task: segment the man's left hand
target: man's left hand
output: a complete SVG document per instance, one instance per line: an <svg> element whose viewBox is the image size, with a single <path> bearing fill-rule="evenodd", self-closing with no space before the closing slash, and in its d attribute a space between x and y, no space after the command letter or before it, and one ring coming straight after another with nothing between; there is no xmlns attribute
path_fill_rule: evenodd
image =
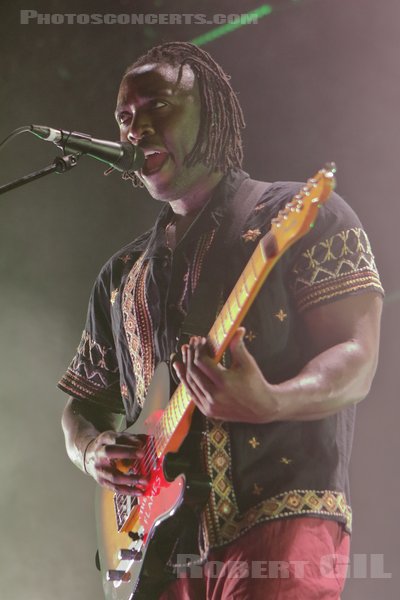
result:
<svg viewBox="0 0 400 600"><path fill-rule="evenodd" d="M221 420L247 422L264 422L273 421L277 413L277 402L273 394L274 387L266 381L254 358L247 350L243 341L245 329L241 327L237 330L229 346L232 358L232 366L228 369L215 363L208 353L206 338L192 337L188 344L182 345L182 356L183 362L175 362L174 367L181 381L190 393L192 399L203 414L207 417Z"/></svg>

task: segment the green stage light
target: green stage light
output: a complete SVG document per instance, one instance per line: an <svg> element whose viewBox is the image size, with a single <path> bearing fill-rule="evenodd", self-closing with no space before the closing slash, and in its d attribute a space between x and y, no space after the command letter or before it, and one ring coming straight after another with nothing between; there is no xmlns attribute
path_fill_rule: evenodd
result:
<svg viewBox="0 0 400 600"><path fill-rule="evenodd" d="M241 27L251 23L253 18L261 18L272 13L273 9L271 5L265 4L241 16L241 18L236 21L219 26L202 35L191 40L192 43L198 46L201 46Z"/></svg>

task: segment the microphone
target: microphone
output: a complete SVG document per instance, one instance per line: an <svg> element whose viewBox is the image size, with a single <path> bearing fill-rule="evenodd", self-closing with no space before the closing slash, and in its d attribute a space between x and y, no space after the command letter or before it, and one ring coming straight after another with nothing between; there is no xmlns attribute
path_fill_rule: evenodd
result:
<svg viewBox="0 0 400 600"><path fill-rule="evenodd" d="M114 142L93 138L89 135L78 132L70 132L39 125L31 125L30 130L34 135L46 141L52 142L62 149L66 153L77 152L86 154L109 165L119 171L135 171L139 169L143 166L145 159L142 149L127 142Z"/></svg>

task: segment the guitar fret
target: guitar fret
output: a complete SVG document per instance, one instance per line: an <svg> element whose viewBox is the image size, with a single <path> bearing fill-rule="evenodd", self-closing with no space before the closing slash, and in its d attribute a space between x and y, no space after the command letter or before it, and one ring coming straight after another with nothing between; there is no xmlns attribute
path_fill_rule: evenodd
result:
<svg viewBox="0 0 400 600"><path fill-rule="evenodd" d="M223 330L219 329L218 329L216 333L216 337L219 345L220 345L224 338L224 334Z"/></svg>
<svg viewBox="0 0 400 600"><path fill-rule="evenodd" d="M231 308L235 313L236 314L235 318L236 318L240 311L240 308L238 303L236 294L236 290L233 290L228 300Z"/></svg>
<svg viewBox="0 0 400 600"><path fill-rule="evenodd" d="M234 323L236 317L232 317L231 307L230 296L229 296L226 302L225 306L226 306L232 323Z"/></svg>
<svg viewBox="0 0 400 600"><path fill-rule="evenodd" d="M151 436L149 440L149 449L148 456L151 462L150 468L152 469L156 468L156 460L155 445L154 436Z"/></svg>
<svg viewBox="0 0 400 600"><path fill-rule="evenodd" d="M257 279L257 275L258 276L255 268L254 259L254 253L249 260L249 265L251 266L254 278Z"/></svg>
<svg viewBox="0 0 400 600"><path fill-rule="evenodd" d="M163 434L161 441L160 439L160 444L157 452L158 456L161 456L167 446L167 439Z"/></svg>
<svg viewBox="0 0 400 600"><path fill-rule="evenodd" d="M263 271L263 270L265 266L268 262L268 260L264 252L264 248L260 243L258 247L256 250L255 255L257 259L261 266L260 270Z"/></svg>
<svg viewBox="0 0 400 600"><path fill-rule="evenodd" d="M181 392L177 406L177 410L180 418L182 417L187 407L187 404L185 404L185 400L183 395Z"/></svg>
<svg viewBox="0 0 400 600"><path fill-rule="evenodd" d="M243 307L249 296L249 295L247 291L243 285L238 291L239 295L240 293L240 298L241 302L239 302L240 309L243 308Z"/></svg>
<svg viewBox="0 0 400 600"><path fill-rule="evenodd" d="M174 397L174 400L171 405L171 407L173 415L173 419L176 424L179 422L179 414L178 405L176 400Z"/></svg>
<svg viewBox="0 0 400 600"><path fill-rule="evenodd" d="M167 418L167 411L165 411L160 421L162 424L163 433L169 435L169 424Z"/></svg>
<svg viewBox="0 0 400 600"><path fill-rule="evenodd" d="M224 336L226 336L226 332L227 334L225 327L224 321L221 315L217 318L219 319L220 325L222 328L222 329Z"/></svg>
<svg viewBox="0 0 400 600"><path fill-rule="evenodd" d="M167 412L167 431L169 436L171 435L174 429L173 424L171 420L171 416L168 410Z"/></svg>
<svg viewBox="0 0 400 600"><path fill-rule="evenodd" d="M236 285L233 290L234 295L239 309L240 311L241 306L239 297L238 296L238 285Z"/></svg>
<svg viewBox="0 0 400 600"><path fill-rule="evenodd" d="M249 295L249 291L247 288L247 279L245 273L246 273L246 269L245 269L242 274L241 279L243 283L242 284L243 287L242 288L245 292L247 296Z"/></svg>
<svg viewBox="0 0 400 600"><path fill-rule="evenodd" d="M215 323L209 333L208 339L208 343L212 350L214 355L216 354L218 346L218 343L216 339L215 327Z"/></svg>
<svg viewBox="0 0 400 600"><path fill-rule="evenodd" d="M231 316L229 310L224 306L221 312L221 319L223 323L227 324L227 329L229 330L232 326L234 322L234 321Z"/></svg>
<svg viewBox="0 0 400 600"><path fill-rule="evenodd" d="M178 426L180 421L189 405L190 399L184 387L180 384L171 399L155 429L154 441L155 449L157 456L161 456L171 439L173 434Z"/></svg>
<svg viewBox="0 0 400 600"><path fill-rule="evenodd" d="M173 424L171 414L171 412L168 407L165 412L166 414L167 423L168 429L168 433L172 432L173 428Z"/></svg>
<svg viewBox="0 0 400 600"><path fill-rule="evenodd" d="M180 384L171 399L170 403L165 410L158 424L161 427L157 427L156 442L157 454L160 455L167 446L181 419L187 407L183 404L183 386Z"/></svg>
<svg viewBox="0 0 400 600"><path fill-rule="evenodd" d="M250 294L253 287L257 280L257 279L252 270L252 266L250 261L245 269L243 273L245 279L245 283L246 291Z"/></svg>
<svg viewBox="0 0 400 600"><path fill-rule="evenodd" d="M256 255L257 251L255 251L250 260L250 264L253 270L253 271L256 281L259 277L262 269L258 270L258 263L257 259L258 257Z"/></svg>
<svg viewBox="0 0 400 600"><path fill-rule="evenodd" d="M178 388L177 393L178 391L177 398L177 406L178 414L182 417L184 413L185 409L184 400L183 387L181 384Z"/></svg>
<svg viewBox="0 0 400 600"><path fill-rule="evenodd" d="M168 417L173 423L173 406L174 402L167 407Z"/></svg>
<svg viewBox="0 0 400 600"><path fill-rule="evenodd" d="M178 417L178 421L181 416L181 386L178 386L178 387L173 397L175 412L176 410L176 414Z"/></svg>
<svg viewBox="0 0 400 600"><path fill-rule="evenodd" d="M161 434L161 438L160 438L162 446L165 447L167 440L166 434L165 433L165 429L163 429Z"/></svg>
<svg viewBox="0 0 400 600"><path fill-rule="evenodd" d="M178 412L178 409L176 401L175 401L171 407L171 418L174 425L176 427L180 419Z"/></svg>
<svg viewBox="0 0 400 600"><path fill-rule="evenodd" d="M219 344L217 337L217 332L216 325L215 322L212 329L210 332L210 337L212 341L213 346L214 344L215 351L217 351Z"/></svg>
<svg viewBox="0 0 400 600"><path fill-rule="evenodd" d="M154 440L155 438L155 445L156 453L158 457L161 455L162 451L162 436L156 433L157 427L155 430Z"/></svg>

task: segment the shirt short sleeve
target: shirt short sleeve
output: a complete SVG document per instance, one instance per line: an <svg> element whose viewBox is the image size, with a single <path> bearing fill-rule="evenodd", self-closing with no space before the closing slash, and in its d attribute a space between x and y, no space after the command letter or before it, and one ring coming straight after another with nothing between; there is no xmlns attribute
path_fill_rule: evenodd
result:
<svg viewBox="0 0 400 600"><path fill-rule="evenodd" d="M107 270L103 269L93 287L90 298L85 328L75 355L70 365L57 385L61 390L76 398L92 402L115 413L125 414L124 408L120 391L120 376L111 324L110 308L111 302L109 290L110 286L107 283Z"/></svg>
<svg viewBox="0 0 400 600"><path fill-rule="evenodd" d="M297 311L301 312L319 304L332 302L350 295L373 291L383 294L383 290L368 237L357 216L347 203L337 193L332 193L326 204L321 207L314 227L294 248L292 267L290 273L290 286Z"/></svg>

